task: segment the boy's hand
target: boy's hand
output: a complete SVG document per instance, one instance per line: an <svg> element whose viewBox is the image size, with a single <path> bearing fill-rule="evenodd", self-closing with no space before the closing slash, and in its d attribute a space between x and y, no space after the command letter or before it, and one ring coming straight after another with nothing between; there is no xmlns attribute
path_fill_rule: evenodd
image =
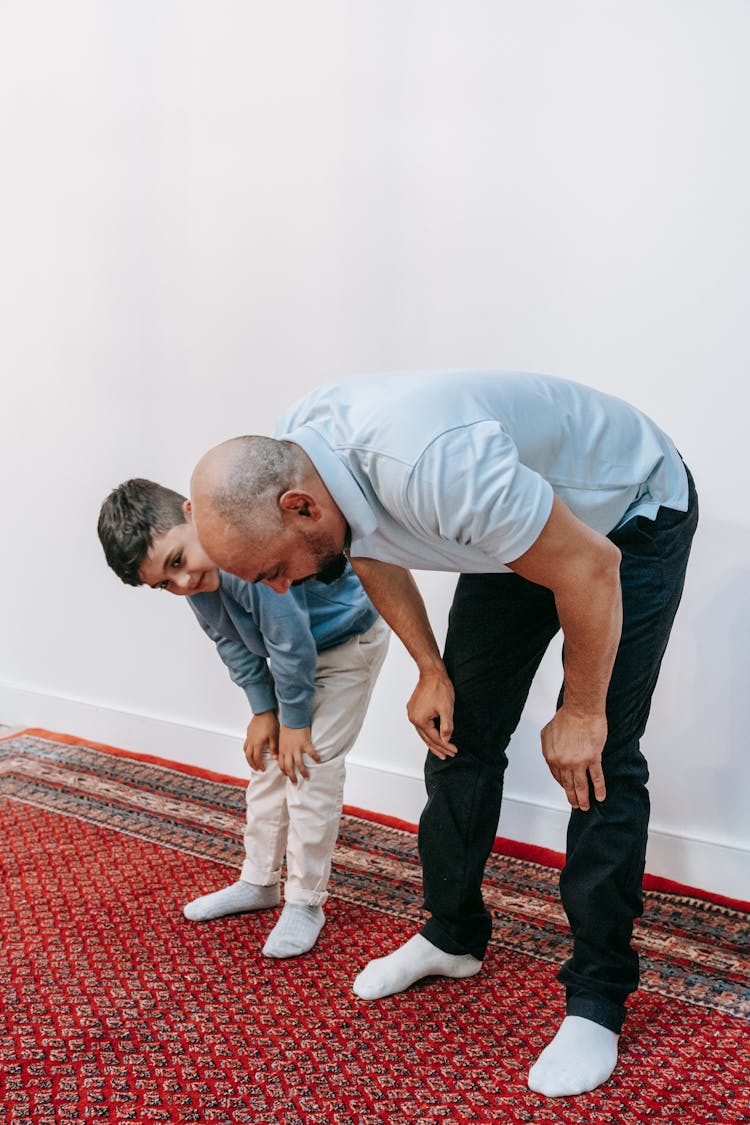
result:
<svg viewBox="0 0 750 1125"><path fill-rule="evenodd" d="M320 758L311 741L311 727L307 727L298 729L282 726L280 730L278 760L280 769L293 783L297 784L296 770L305 779L309 779L309 774L303 758L305 754L319 763Z"/></svg>
<svg viewBox="0 0 750 1125"><path fill-rule="evenodd" d="M246 737L243 748L249 765L254 770L264 771L265 767L264 756L266 752L273 758L277 758L279 751L279 724L278 719L274 711L266 711L253 717L247 728Z"/></svg>

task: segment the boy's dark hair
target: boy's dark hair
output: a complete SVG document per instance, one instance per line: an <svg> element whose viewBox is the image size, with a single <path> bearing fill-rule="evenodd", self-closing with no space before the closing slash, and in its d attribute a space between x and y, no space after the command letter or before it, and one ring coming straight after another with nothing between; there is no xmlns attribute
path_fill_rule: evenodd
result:
<svg viewBox="0 0 750 1125"><path fill-rule="evenodd" d="M174 527L186 522L183 510L184 496L155 482L139 478L133 478L122 483L110 493L101 506L98 524L98 534L108 564L123 582L132 586L142 585L139 571L152 545L153 537L169 531Z"/></svg>

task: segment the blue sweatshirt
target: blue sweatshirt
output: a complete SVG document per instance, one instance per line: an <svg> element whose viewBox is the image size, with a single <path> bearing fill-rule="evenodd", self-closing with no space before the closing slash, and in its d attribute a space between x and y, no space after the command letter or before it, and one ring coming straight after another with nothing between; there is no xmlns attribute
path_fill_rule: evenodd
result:
<svg viewBox="0 0 750 1125"><path fill-rule="evenodd" d="M317 653L341 644L371 628L379 616L348 563L343 575L330 584L309 580L281 595L262 584L249 583L221 570L219 590L191 595L187 600L205 632L215 643L233 681L244 689L254 715L278 708L281 725L297 729L311 725Z"/></svg>

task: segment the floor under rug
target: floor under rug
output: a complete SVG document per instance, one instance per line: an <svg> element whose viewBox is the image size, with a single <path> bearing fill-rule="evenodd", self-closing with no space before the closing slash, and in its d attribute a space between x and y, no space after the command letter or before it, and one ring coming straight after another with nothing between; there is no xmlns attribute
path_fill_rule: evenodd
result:
<svg viewBox="0 0 750 1125"><path fill-rule="evenodd" d="M244 795L241 786L53 737L19 734L0 742L0 819L3 877L0 895L0 1122L17 1125L77 1125L90 1121L127 1122L259 1123L352 1125L493 1122L750 1122L750 980L749 915L680 895L651 892L637 932L644 986L632 1002L617 1070L605 1088L577 1099L551 1101L527 1091L526 1072L564 1014L555 972L569 945L554 869L493 854L485 888L496 926L483 972L468 981L427 981L400 995L369 1004L354 997L350 983L361 967L411 936L420 920L420 875L414 834L345 815L336 851L326 927L311 955L273 962L259 952L278 910L202 924L187 923L180 909L188 899L234 880L242 855Z"/></svg>

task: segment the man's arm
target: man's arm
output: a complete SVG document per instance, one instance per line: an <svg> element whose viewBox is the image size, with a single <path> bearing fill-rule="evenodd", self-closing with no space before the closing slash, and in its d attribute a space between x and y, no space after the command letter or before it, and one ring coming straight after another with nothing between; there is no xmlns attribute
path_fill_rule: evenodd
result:
<svg viewBox="0 0 750 1125"><path fill-rule="evenodd" d="M552 590L564 638L564 704L542 731L542 751L552 774L564 789L572 808L589 809L589 775L593 784L596 800L603 800L606 792L600 757L607 735L606 696L620 638L622 622L621 590L619 573L620 551L610 540L580 522L561 500L555 497L549 520L531 548L508 566L519 575Z"/></svg>
<svg viewBox="0 0 750 1125"><path fill-rule="evenodd" d="M383 618L402 642L418 666L419 682L407 706L408 717L427 746L440 760L455 755L457 749L452 743L454 690L440 655L421 595L411 573L406 569L373 559L356 557L349 559L365 590Z"/></svg>

